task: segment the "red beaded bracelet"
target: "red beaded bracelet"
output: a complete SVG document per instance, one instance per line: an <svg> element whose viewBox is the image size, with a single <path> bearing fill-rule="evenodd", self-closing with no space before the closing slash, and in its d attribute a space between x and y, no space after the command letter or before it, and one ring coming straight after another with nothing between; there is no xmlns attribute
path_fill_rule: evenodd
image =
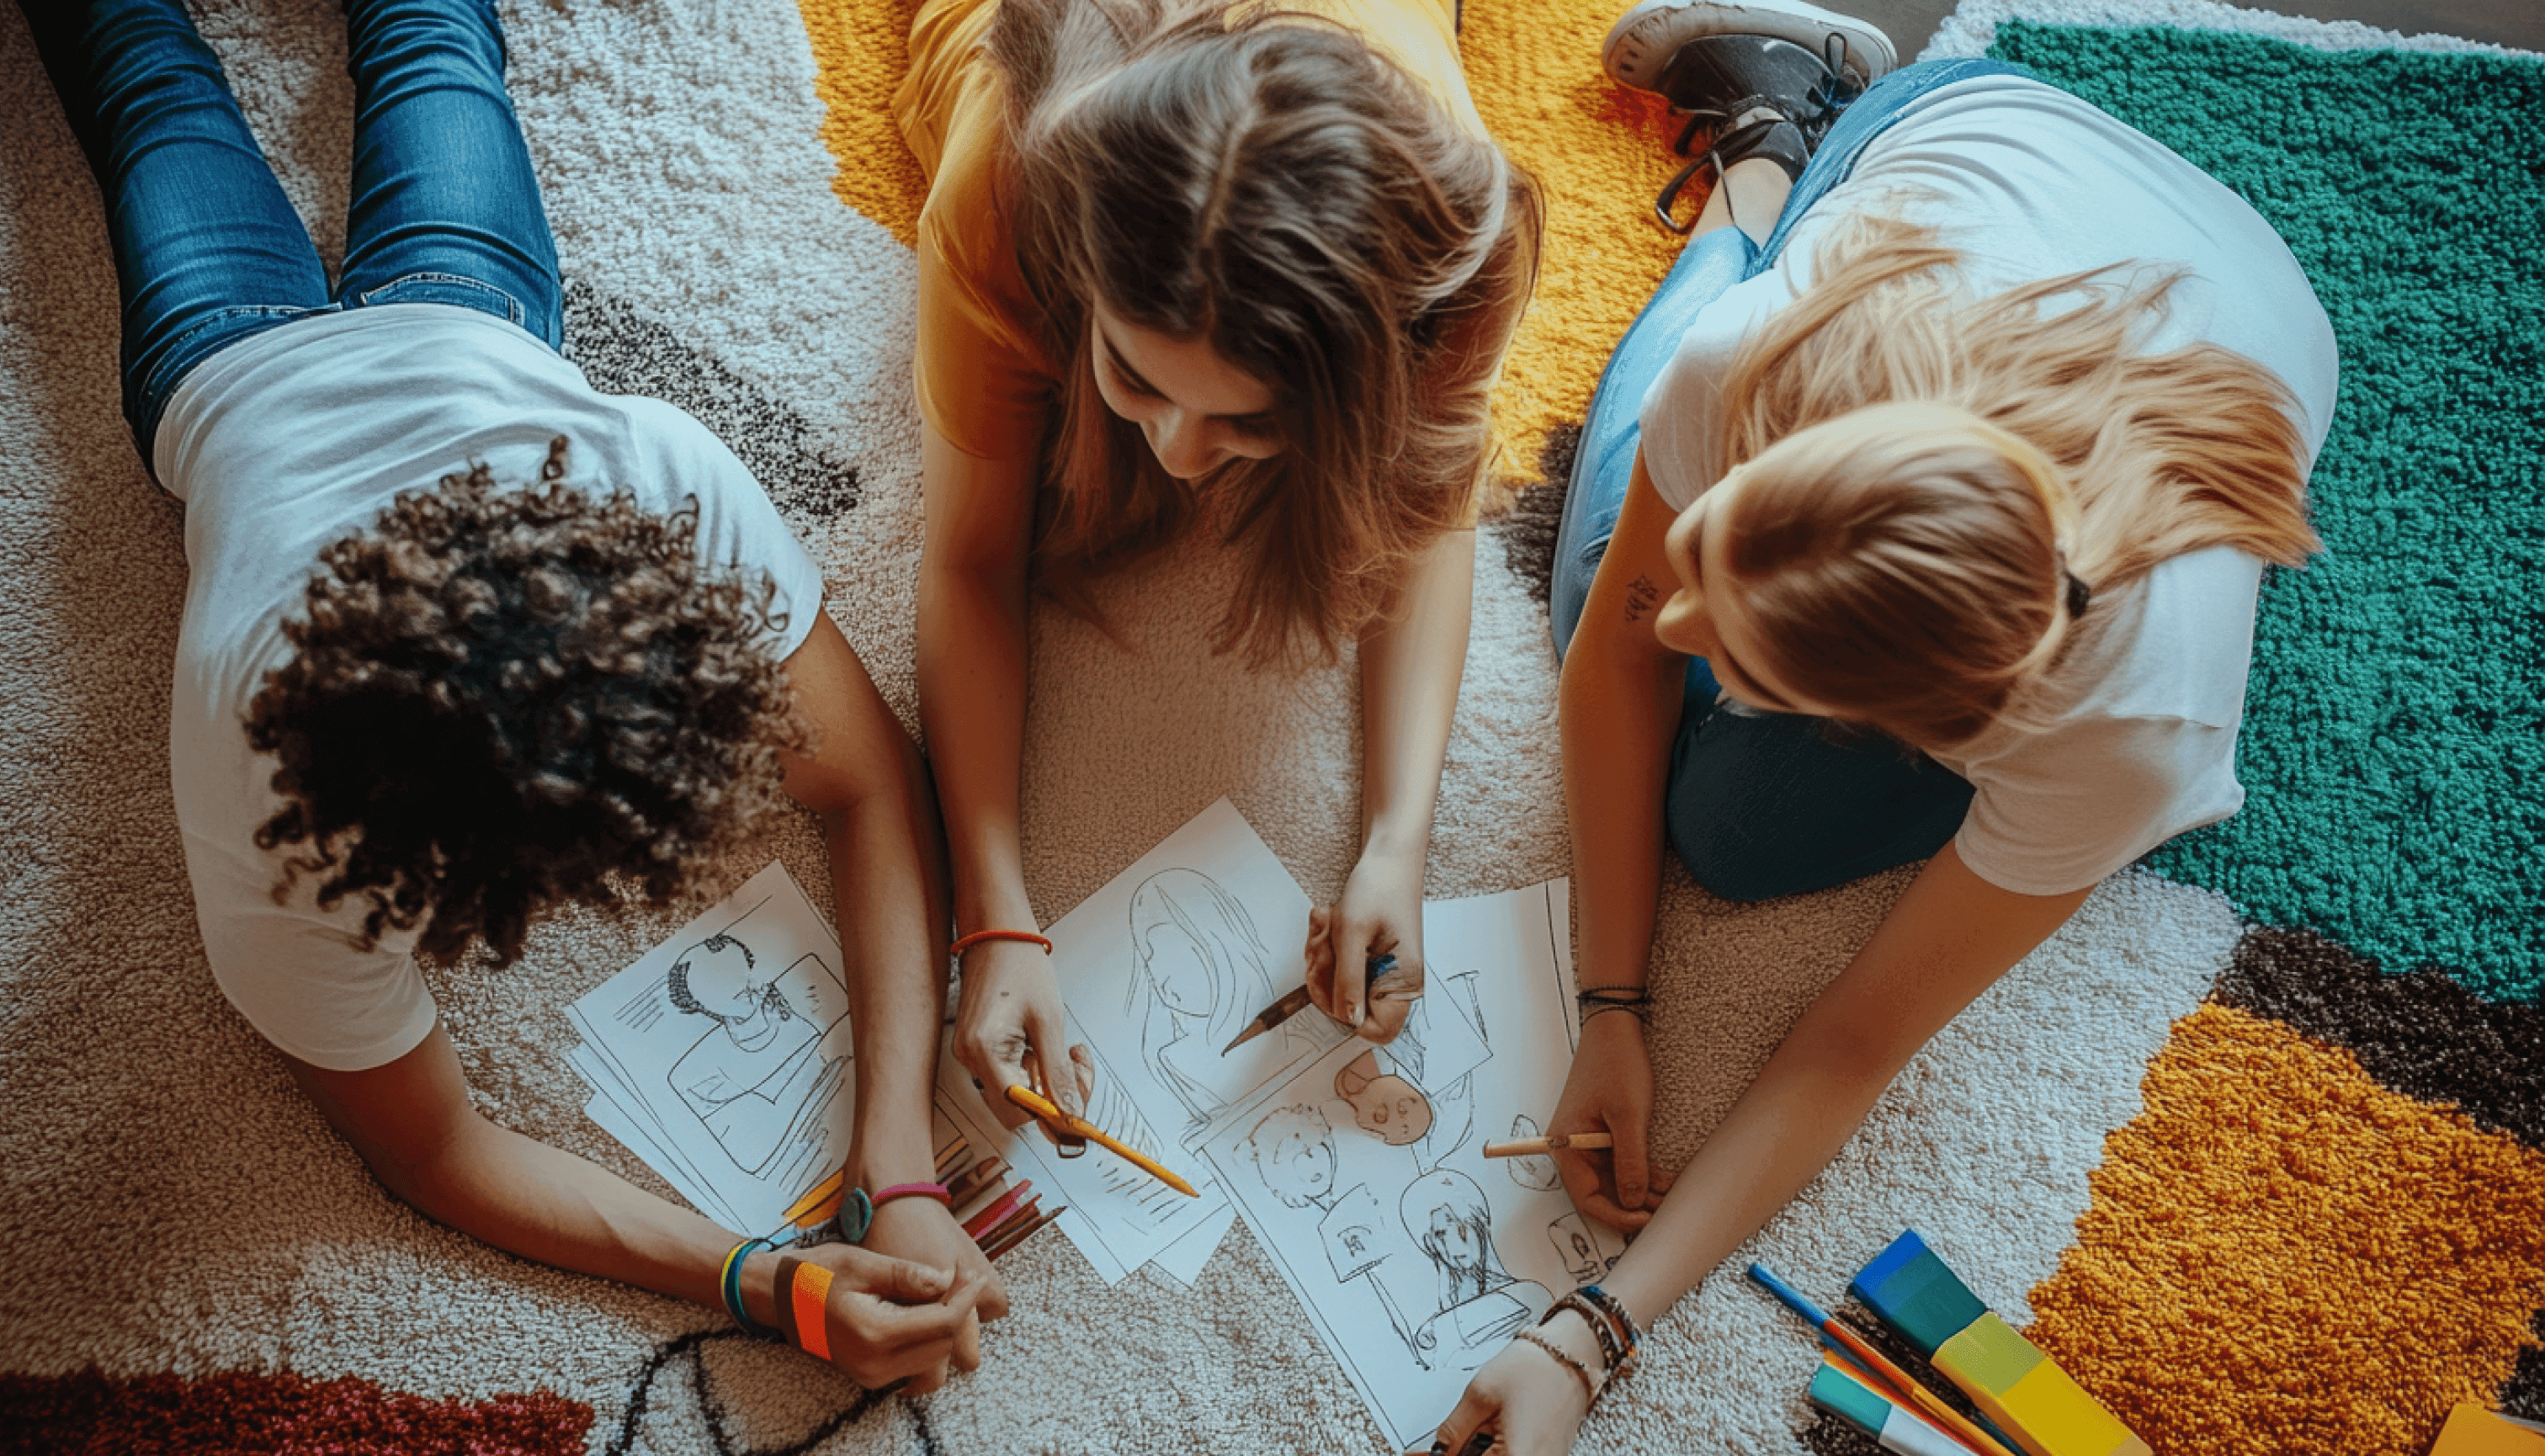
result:
<svg viewBox="0 0 2545 1456"><path fill-rule="evenodd" d="M913 1196L928 1197L951 1208L950 1192L944 1184L936 1182L919 1182L890 1185L873 1193L870 1198L871 1205L878 1209L894 1199Z"/></svg>
<svg viewBox="0 0 2545 1456"><path fill-rule="evenodd" d="M957 938L950 947L950 954L958 959L970 948L986 941L1003 939L1020 941L1039 945L1047 955L1052 951L1052 943L1047 937L1030 931L1000 929L979 930Z"/></svg>

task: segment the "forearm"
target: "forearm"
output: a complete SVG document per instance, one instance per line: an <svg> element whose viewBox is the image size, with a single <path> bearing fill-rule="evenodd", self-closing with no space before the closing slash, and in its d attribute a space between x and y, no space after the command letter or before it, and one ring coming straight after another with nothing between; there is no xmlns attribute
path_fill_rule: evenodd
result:
<svg viewBox="0 0 2545 1456"><path fill-rule="evenodd" d="M1418 860L1426 856L1451 723L1460 688L1471 623L1475 531L1467 529L1444 533L1415 563L1398 615L1363 634L1359 642L1364 724L1363 830L1365 850L1403 854Z"/></svg>
<svg viewBox="0 0 2545 1456"><path fill-rule="evenodd" d="M1586 625L1564 667L1560 688L1561 751L1579 918L1577 980L1582 987L1639 987L1644 985L1665 849L1664 804L1670 744L1679 724L1684 658L1663 653L1635 654Z"/></svg>
<svg viewBox="0 0 2545 1456"><path fill-rule="evenodd" d="M947 567L923 571L918 619L918 681L922 721L927 737L951 864L954 923L966 931L986 928L1030 929L1033 920L1022 870L1020 803L1026 666L1025 586L1021 570L1013 580L991 580Z"/></svg>
<svg viewBox="0 0 2545 1456"><path fill-rule="evenodd" d="M713 1308L723 1307L719 1281L722 1259L742 1235L719 1227L700 1214L645 1192L601 1167L471 1114L435 1158L408 1167L367 1153L367 1162L396 1195L432 1219L525 1259L632 1285Z"/></svg>
<svg viewBox="0 0 2545 1456"><path fill-rule="evenodd" d="M855 1143L848 1168L852 1181L868 1188L929 1179L933 1172L932 1092L945 994L947 901L942 837L923 762L905 740L900 792L875 795L825 817L855 1030Z"/></svg>

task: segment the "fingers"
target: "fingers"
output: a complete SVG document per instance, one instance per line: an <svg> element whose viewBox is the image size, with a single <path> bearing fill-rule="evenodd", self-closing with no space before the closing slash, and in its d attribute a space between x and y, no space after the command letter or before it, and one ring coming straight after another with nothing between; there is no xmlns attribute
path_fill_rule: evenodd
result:
<svg viewBox="0 0 2545 1456"><path fill-rule="evenodd" d="M1467 1451L1477 1436L1484 1433L1500 1414L1500 1401L1481 1390L1479 1384L1471 1382L1450 1415L1437 1430L1429 1456L1458 1456Z"/></svg>
<svg viewBox="0 0 2545 1456"><path fill-rule="evenodd" d="M934 1304L956 1286L957 1277L952 1271L883 1254L855 1245L820 1245L825 1252L837 1251L833 1258L824 1260L849 1279L852 1288L895 1305Z"/></svg>
<svg viewBox="0 0 2545 1456"><path fill-rule="evenodd" d="M1384 1044L1396 1038L1424 991L1425 975L1419 947L1398 941L1387 952L1372 952L1385 969L1370 977L1366 1012L1355 1034L1375 1044Z"/></svg>
<svg viewBox="0 0 2545 1456"><path fill-rule="evenodd" d="M1648 1175L1646 1131L1642 1117L1622 1108L1624 1115L1611 1115L1606 1120L1613 1137L1610 1157L1618 1202L1624 1209L1639 1210L1647 1208Z"/></svg>
<svg viewBox="0 0 2545 1456"><path fill-rule="evenodd" d="M1334 975L1335 957L1331 930L1333 922L1332 911L1317 906L1310 911L1310 928L1306 950L1306 981L1312 1004L1330 1016L1337 1015L1334 998Z"/></svg>
<svg viewBox="0 0 2545 1456"><path fill-rule="evenodd" d="M1551 1154L1567 1192L1577 1208L1587 1216L1619 1230L1638 1230L1651 1221L1649 1212L1622 1207L1603 1184L1596 1155L1575 1151L1560 1151Z"/></svg>
<svg viewBox="0 0 2545 1456"><path fill-rule="evenodd" d="M1084 1045L1072 1045L1070 1052L1071 1060L1075 1071L1079 1093L1078 1105L1083 1109L1092 1099L1095 1081L1095 1063L1090 1049Z"/></svg>

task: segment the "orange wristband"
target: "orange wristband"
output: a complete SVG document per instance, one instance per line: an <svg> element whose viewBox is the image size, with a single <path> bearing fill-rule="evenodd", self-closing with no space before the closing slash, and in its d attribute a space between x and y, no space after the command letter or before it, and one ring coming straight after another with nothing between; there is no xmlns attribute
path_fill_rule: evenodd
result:
<svg viewBox="0 0 2545 1456"><path fill-rule="evenodd" d="M976 931L958 938L951 945L950 954L958 959L970 948L990 940L1014 940L1039 945L1047 955L1051 953L1052 943L1047 937L1030 931L1000 929L990 929Z"/></svg>
<svg viewBox="0 0 2545 1456"><path fill-rule="evenodd" d="M829 1267L789 1258L780 1259L776 1289L783 1330L789 1339L810 1354L826 1362L830 1360L826 1315L827 1296L834 1278Z"/></svg>

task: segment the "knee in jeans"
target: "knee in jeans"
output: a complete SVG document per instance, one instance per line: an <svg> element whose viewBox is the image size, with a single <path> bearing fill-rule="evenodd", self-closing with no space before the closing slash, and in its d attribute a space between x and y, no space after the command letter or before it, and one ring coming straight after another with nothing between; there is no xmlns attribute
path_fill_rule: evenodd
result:
<svg viewBox="0 0 2545 1456"><path fill-rule="evenodd" d="M1775 898L1791 892L1786 878L1755 843L1742 843L1742 837L1711 828L1692 836L1673 835L1674 847L1692 879L1712 896L1735 903L1751 903Z"/></svg>

